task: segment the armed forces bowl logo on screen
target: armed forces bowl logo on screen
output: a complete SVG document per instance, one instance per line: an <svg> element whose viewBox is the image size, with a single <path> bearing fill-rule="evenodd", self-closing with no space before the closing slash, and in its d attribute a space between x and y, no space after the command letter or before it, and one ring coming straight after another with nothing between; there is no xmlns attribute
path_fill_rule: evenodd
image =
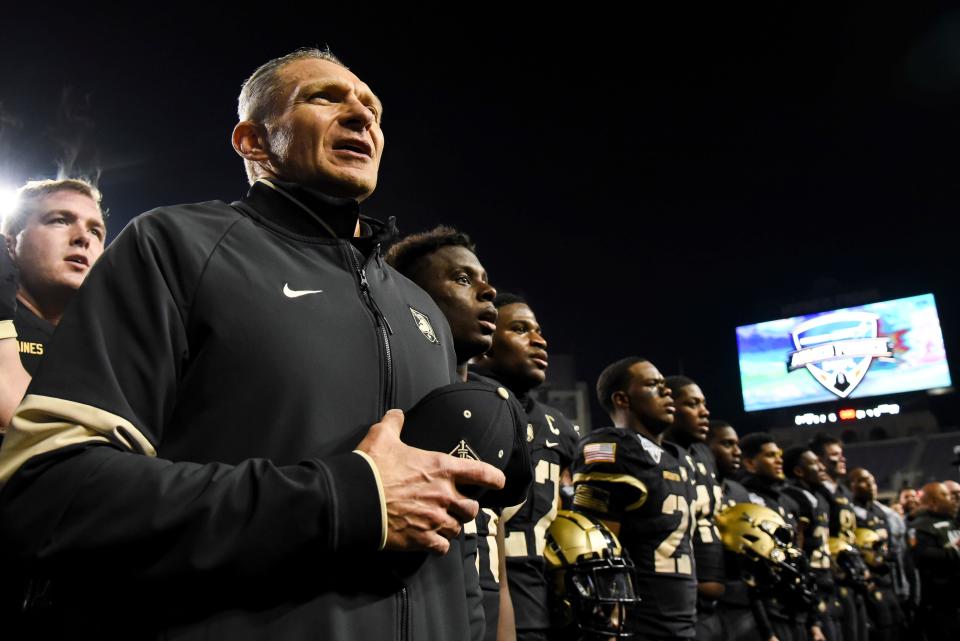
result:
<svg viewBox="0 0 960 641"><path fill-rule="evenodd" d="M951 386L951 380L933 294L917 296L745 326L737 328L737 334L741 381L745 410L750 411Z"/></svg>

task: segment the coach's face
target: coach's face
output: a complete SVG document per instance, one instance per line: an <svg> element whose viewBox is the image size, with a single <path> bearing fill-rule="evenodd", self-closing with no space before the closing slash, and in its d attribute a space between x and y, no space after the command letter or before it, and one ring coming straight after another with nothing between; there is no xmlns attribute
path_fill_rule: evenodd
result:
<svg viewBox="0 0 960 641"><path fill-rule="evenodd" d="M279 179L317 188L330 195L363 200L375 190L384 139L380 126L382 105L367 85L348 69L329 61L310 58L289 63L279 70L278 75L282 89L277 114L266 124L268 161L265 168Z"/></svg>

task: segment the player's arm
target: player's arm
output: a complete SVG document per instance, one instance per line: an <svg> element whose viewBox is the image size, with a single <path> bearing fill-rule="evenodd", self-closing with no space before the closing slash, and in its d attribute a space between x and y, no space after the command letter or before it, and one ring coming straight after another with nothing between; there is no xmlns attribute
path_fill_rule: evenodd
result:
<svg viewBox="0 0 960 641"><path fill-rule="evenodd" d="M16 408L22 399L30 381L30 376L22 366L17 346L16 333L13 321L17 307L16 295L18 287L17 271L4 241L5 237L0 234L0 433L8 426Z"/></svg>
<svg viewBox="0 0 960 641"><path fill-rule="evenodd" d="M174 409L181 368L189 351L182 310L196 283L182 282L162 269L155 240L139 232L135 221L121 234L94 267L57 332L57 343L18 411L0 454L0 531L21 562L58 569L147 578L224 573L234 577L259 576L297 558L302 564L319 563L341 550L422 549L444 552L463 521L473 518L479 506L456 491L455 484L465 482L502 487L503 475L490 466L408 447L399 440L403 414L394 409L370 429L356 452L281 467L265 459L249 459L236 465L173 462L156 457L156 446ZM210 429L227 431L229 426L213 425Z"/></svg>
<svg viewBox="0 0 960 641"><path fill-rule="evenodd" d="M12 322L0 321L0 432L4 431L9 424L16 408L22 400L30 381L30 377L22 365L17 347L17 342Z"/></svg>
<svg viewBox="0 0 960 641"><path fill-rule="evenodd" d="M575 490L572 508L598 519L608 526L615 535L619 535L621 522L626 514L642 507L648 498L648 487L638 476L639 468L618 443L593 442L583 444L573 466L573 481Z"/></svg>

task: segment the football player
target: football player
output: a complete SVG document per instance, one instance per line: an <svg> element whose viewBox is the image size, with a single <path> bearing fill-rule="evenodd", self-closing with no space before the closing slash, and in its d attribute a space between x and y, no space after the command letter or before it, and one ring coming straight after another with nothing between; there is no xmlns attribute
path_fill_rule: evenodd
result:
<svg viewBox="0 0 960 641"><path fill-rule="evenodd" d="M468 235L446 226L439 226L430 231L408 236L391 247L386 256L387 262L426 291L442 311L450 326L455 348L458 374L463 382L468 379L467 361L490 350L496 328L497 310L493 303L497 290L489 283L486 271L478 259L476 247ZM476 520L465 525L465 558L475 563L479 578L485 622L483 638L487 641L506 638L515 628L513 611L509 596L504 558L501 552L503 548L503 530L498 526L499 512L485 507L478 515Z"/></svg>
<svg viewBox="0 0 960 641"><path fill-rule="evenodd" d="M747 641L756 639L756 626L748 588L741 575L738 560L733 552L725 551L724 555L725 575L725 590L719 601L718 609L725 641ZM722 507L729 507L739 503L749 503L748 491L733 477L738 476L741 466L742 453L739 444L739 437L734 427L724 420L710 420L708 426L707 443L716 462L718 477L722 484Z"/></svg>
<svg viewBox="0 0 960 641"><path fill-rule="evenodd" d="M690 465L694 468L697 495L694 509L697 516L693 542L698 587L697 612L697 641L720 641L722 634L720 619L717 610L717 601L724 591L723 548L715 522L714 517L721 504L722 488L716 474L716 464L706 441L709 428L709 412L703 391L694 381L684 376L675 375L666 378L666 384L671 389L676 408L674 423L665 434L663 438L686 449Z"/></svg>
<svg viewBox="0 0 960 641"><path fill-rule="evenodd" d="M853 543L856 520L852 504L852 495L843 482L847 472L842 442L835 437L820 432L810 443L810 449L817 455L824 467L821 494L830 502L830 537L842 539L849 543ZM863 597L847 585L839 585L838 593L842 608L842 630L844 641L867 641L867 616Z"/></svg>
<svg viewBox="0 0 960 641"><path fill-rule="evenodd" d="M864 468L855 468L848 473L848 481L853 497L853 509L857 519L857 528L855 535L862 554L871 574L872 583L865 596L865 603L870 621L870 641L898 641L904 620L893 586L893 566L890 547L890 535L886 515L877 502L877 485L873 474ZM868 546L861 542L863 528L876 534L875 541L871 536Z"/></svg>
<svg viewBox="0 0 960 641"><path fill-rule="evenodd" d="M538 320L527 301L517 295L501 293L493 300L498 312L492 345L485 355L474 360L472 369L497 381L512 391L524 406L528 418L527 439L535 474L527 500L505 525L505 544L508 585L516 622L517 639L521 641L538 641L545 639L550 628L549 593L544 568L545 533L555 517L559 507L561 478L567 476L580 429L570 422L560 411L534 399L531 392L545 381L548 362L547 343Z"/></svg>
<svg viewBox="0 0 960 641"><path fill-rule="evenodd" d="M88 182L77 179L30 181L19 189L16 208L3 218L0 230L3 242L0 248L0 434L8 424L16 407L20 402L67 305L104 249L106 230L100 204L100 192Z"/></svg>
<svg viewBox="0 0 960 641"><path fill-rule="evenodd" d="M742 479L743 486L749 491L750 501L776 511L794 531L798 531L797 515L799 508L794 500L784 492L783 452L771 436L765 433L755 433L745 436L741 441L743 464L747 472ZM808 606L796 603L784 603L775 598L762 598L762 611L767 617L758 616L758 624L763 638L775 637L780 641L807 639L805 627L809 627L811 640L823 640L823 634L816 619L810 619ZM793 544L802 549L804 543L799 536Z"/></svg>
<svg viewBox="0 0 960 641"><path fill-rule="evenodd" d="M784 471L787 481L782 490L796 502L798 507L797 518L800 538L816 585L819 603L817 611L812 614L818 619L820 627L827 641L837 641L840 623L841 611L830 563L830 551L828 547L830 507L828 500L820 492L823 467L816 455L805 446L797 446L784 453Z"/></svg>
<svg viewBox="0 0 960 641"><path fill-rule="evenodd" d="M600 519L617 535L636 567L638 604L635 619L638 637L645 639L692 639L695 635L697 587L692 542L695 517L696 488L693 469L681 447L664 440L663 434L674 422L676 408L670 389L654 364L642 357L628 357L611 364L601 373L597 385L598 399L611 418L613 426L594 431L581 441L574 467L574 509Z"/></svg>

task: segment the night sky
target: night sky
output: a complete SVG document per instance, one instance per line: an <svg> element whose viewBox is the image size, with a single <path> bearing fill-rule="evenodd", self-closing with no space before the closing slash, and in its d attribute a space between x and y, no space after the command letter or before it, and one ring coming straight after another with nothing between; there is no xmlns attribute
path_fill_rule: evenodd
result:
<svg viewBox="0 0 960 641"><path fill-rule="evenodd" d="M99 170L111 237L133 216L161 205L215 199L234 200L247 189L241 163L229 145L240 83L265 60L305 45L328 45L383 99L386 144L379 188L364 208L373 217L397 216L402 232L418 231L442 222L458 226L478 240L481 258L497 287L529 296L554 352L576 354L578 376L592 385L604 365L631 352L646 355L666 374L682 371L702 383L716 415L741 418L734 326L822 309L846 294L865 302L930 291L937 295L949 355L958 355L955 218L960 190L960 12L934 7L817 9L756 2L703 10L694 5L640 10L637 18L592 2L573 14L524 15L486 7L466 14L349 15L266 6L257 11L222 10L221 15L140 10L133 15L43 11L42 17L4 16L0 63L0 184L55 175L58 162L75 156L74 171ZM955 416L953 394L937 408L948 422Z"/></svg>

